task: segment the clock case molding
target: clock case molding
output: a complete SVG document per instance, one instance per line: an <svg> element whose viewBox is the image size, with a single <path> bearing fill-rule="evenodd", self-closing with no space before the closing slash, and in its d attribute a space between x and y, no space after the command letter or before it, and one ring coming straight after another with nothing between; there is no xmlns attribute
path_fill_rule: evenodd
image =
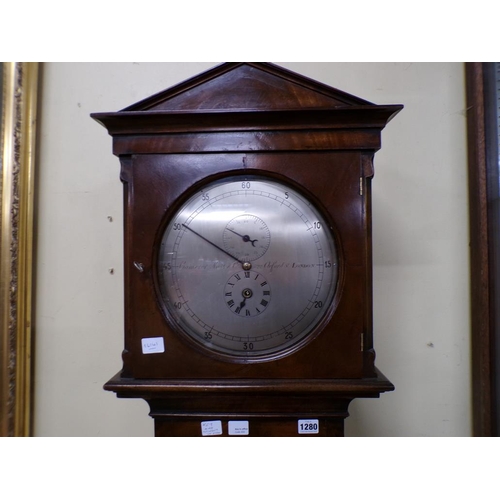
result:
<svg viewBox="0 0 500 500"><path fill-rule="evenodd" d="M104 126L113 138L113 153L119 157L124 188L125 314L125 344L123 354L123 369L103 387L122 397L144 398L150 405L157 435L191 435L201 416L278 419L279 426L264 426L259 419L259 434L288 435L287 426L296 427L295 415L310 414L327 418L321 429L329 435L342 435L348 404L356 397L376 397L395 388L374 365L372 314L371 185L374 155L381 145L381 130L402 109L401 105L377 105L269 63L226 63L119 111L90 115ZM284 356L262 362L229 361L195 348L174 331L158 299L156 261L159 241L170 214L205 183L230 174L244 172L278 179L305 193L324 213L331 223L341 258L340 275L334 305L321 332L300 348ZM166 352L144 355L140 346L143 337L164 337Z"/></svg>

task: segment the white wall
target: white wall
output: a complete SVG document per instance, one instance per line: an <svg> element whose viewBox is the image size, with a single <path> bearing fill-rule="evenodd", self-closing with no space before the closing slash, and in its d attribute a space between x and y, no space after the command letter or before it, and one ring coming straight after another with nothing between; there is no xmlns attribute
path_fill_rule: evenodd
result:
<svg viewBox="0 0 500 500"><path fill-rule="evenodd" d="M458 63L407 64L377 63L277 63L285 67L378 104L405 104L405 108L382 132L383 149L376 155L373 191L374 281L374 325L378 367L395 385L397 390L374 400L357 400L350 405L351 416L346 423L347 436L467 436L471 434L469 320L468 209L467 205L465 96L463 65ZM42 436L152 436L154 425L143 400L119 400L101 386L122 367L120 356L123 344L122 197L118 159L111 153L111 140L106 131L89 117L90 112L115 111L212 67L217 63L44 64L39 168L38 249L36 295L36 348L35 435Z"/></svg>

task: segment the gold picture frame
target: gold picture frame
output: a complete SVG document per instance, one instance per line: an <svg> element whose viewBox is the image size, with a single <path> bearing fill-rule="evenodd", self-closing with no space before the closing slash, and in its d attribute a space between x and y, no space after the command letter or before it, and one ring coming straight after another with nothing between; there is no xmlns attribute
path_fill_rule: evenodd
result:
<svg viewBox="0 0 500 500"><path fill-rule="evenodd" d="M32 307L33 283L33 234L35 190L35 153L39 63L3 62L0 73L0 114L1 118L0 153L0 367L0 436L30 436L32 427Z"/></svg>

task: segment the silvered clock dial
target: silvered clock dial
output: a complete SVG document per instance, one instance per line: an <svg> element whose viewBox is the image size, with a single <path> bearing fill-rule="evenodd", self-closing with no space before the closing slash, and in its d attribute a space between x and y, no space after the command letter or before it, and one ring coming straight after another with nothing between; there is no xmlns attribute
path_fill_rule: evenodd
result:
<svg viewBox="0 0 500 500"><path fill-rule="evenodd" d="M158 284L164 311L176 330L204 348L233 360L264 361L290 352L301 346L321 325L322 321L331 311L338 280L339 265L335 241L329 225L318 209L303 195L286 184L263 177L251 176L233 176L206 185L190 197L171 218L162 236L158 264Z"/></svg>

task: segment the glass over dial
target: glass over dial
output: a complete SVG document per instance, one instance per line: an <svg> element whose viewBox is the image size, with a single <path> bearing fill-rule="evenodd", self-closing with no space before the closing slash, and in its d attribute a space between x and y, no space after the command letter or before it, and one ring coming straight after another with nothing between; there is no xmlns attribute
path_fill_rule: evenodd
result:
<svg viewBox="0 0 500 500"><path fill-rule="evenodd" d="M282 183L262 177L233 176L209 184L189 198L171 219L164 232L159 253L158 280L162 303L168 317L179 331L205 348L222 355L238 359L261 360L291 351L313 332L331 308L338 280L338 258L333 235L324 217L302 194Z"/></svg>

